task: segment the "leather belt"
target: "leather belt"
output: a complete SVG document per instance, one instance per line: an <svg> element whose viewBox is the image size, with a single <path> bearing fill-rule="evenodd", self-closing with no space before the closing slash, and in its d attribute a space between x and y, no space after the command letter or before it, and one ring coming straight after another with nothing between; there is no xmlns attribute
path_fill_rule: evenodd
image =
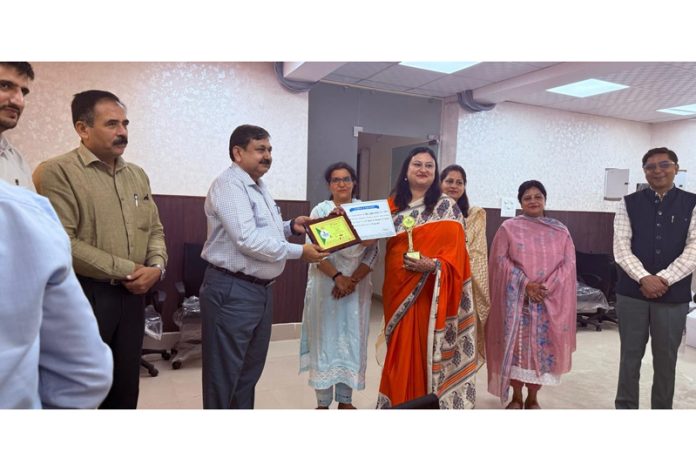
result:
<svg viewBox="0 0 696 471"><path fill-rule="evenodd" d="M267 280L258 278L245 274L241 272L233 272L224 268L211 264L209 264L210 267L227 275L246 281L266 287L267 287L275 283L276 279Z"/></svg>

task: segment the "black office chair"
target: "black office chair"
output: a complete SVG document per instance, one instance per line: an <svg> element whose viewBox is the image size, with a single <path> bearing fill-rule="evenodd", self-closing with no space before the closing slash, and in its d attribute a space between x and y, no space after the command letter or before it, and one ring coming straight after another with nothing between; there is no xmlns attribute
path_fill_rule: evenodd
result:
<svg viewBox="0 0 696 471"><path fill-rule="evenodd" d="M160 290L156 290L146 294L146 301L148 305L152 305L158 313L162 313L162 307L166 299L166 293ZM171 356L170 352L165 349L147 349L143 348L140 355L156 354L160 354L164 360L169 360ZM150 376L155 377L160 373L153 364L141 356L141 360L140 365L147 370Z"/></svg>
<svg viewBox="0 0 696 471"><path fill-rule="evenodd" d="M178 305L182 306L184 299L193 296L198 297L208 263L200 257L203 245L194 243L184 243L182 280L176 282L175 287L179 296ZM187 359L200 355L201 344L200 331L200 317L195 317L182 318L180 329L180 339L172 350L176 352L171 364L173 369L179 369Z"/></svg>
<svg viewBox="0 0 696 471"><path fill-rule="evenodd" d="M594 325L597 331L601 331L601 323L606 320L617 324L618 322L614 307L616 299L615 289L617 280L617 273L615 261L610 254L591 254L576 251L576 268L578 279L583 281L588 285L601 291L606 298L609 305L609 310L600 309L596 314L592 315L578 313L578 322L583 326L590 324Z"/></svg>
<svg viewBox="0 0 696 471"><path fill-rule="evenodd" d="M202 284L205 272L208 262L200 257L204 245L195 243L184 243L184 252L183 263L182 280L176 282L175 286L180 298L179 305L185 297L195 296L199 297L199 291Z"/></svg>

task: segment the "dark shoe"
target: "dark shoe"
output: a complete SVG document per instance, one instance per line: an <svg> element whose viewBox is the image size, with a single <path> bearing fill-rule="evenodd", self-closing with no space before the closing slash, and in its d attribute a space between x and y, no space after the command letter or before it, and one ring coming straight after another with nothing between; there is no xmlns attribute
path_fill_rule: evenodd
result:
<svg viewBox="0 0 696 471"><path fill-rule="evenodd" d="M339 403L338 405L338 409L358 409L351 404L351 403Z"/></svg>
<svg viewBox="0 0 696 471"><path fill-rule="evenodd" d="M327 409L328 411L329 407L327 406L319 406L314 409L318 410L323 409Z"/></svg>

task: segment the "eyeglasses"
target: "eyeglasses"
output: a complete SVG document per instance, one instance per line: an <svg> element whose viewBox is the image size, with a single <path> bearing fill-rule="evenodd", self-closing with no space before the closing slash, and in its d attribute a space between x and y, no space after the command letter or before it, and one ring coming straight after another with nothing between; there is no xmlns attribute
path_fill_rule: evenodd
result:
<svg viewBox="0 0 696 471"><path fill-rule="evenodd" d="M330 183L333 184L345 183L347 184L353 182L352 177L348 176L341 178L335 177L331 178Z"/></svg>
<svg viewBox="0 0 696 471"><path fill-rule="evenodd" d="M435 164L430 162L425 164L419 161L414 160L409 164L415 168L420 169L424 167L425 169L429 171L433 171L435 168Z"/></svg>
<svg viewBox="0 0 696 471"><path fill-rule="evenodd" d="M666 170L677 164L674 162L669 160L665 160L660 162L656 164L656 163L647 164L643 166L643 170L651 172L657 170L658 166L660 170Z"/></svg>

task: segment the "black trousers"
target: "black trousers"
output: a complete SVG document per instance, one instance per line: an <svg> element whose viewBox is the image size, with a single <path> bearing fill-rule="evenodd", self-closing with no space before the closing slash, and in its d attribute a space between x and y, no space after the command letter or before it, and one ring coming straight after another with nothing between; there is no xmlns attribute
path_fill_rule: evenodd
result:
<svg viewBox="0 0 696 471"><path fill-rule="evenodd" d="M138 400L141 352L144 333L144 317L145 299L144 295L134 295L121 285L113 285L83 277L78 277L84 292L94 311L102 340L111 348L114 361L113 384L107 396L100 406L99 409L136 409Z"/></svg>

